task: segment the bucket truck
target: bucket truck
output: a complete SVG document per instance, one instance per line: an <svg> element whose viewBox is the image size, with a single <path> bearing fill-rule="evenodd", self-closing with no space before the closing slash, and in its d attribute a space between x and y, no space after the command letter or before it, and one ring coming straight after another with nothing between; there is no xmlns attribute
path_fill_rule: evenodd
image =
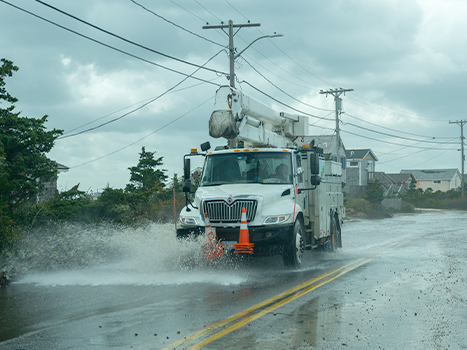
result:
<svg viewBox="0 0 467 350"><path fill-rule="evenodd" d="M249 241L254 255L281 253L285 267L300 268L304 250L316 248L332 251L342 246L341 229L345 212L342 189L342 165L332 160L325 160L323 149L316 146L313 137L309 135L309 117L290 115L273 109L231 86L222 86L216 91L215 104L209 123L209 134L215 138L236 139L238 146L232 148L225 146L212 151L208 142L201 145L201 153L196 148L184 157L184 191L187 195L187 204L180 213L176 237L182 238L187 236L205 234L205 212L215 236L225 250L233 249L234 244L238 244L242 212L245 207ZM190 196L191 187L190 176L190 159L195 156L205 156L204 165L193 200Z"/></svg>

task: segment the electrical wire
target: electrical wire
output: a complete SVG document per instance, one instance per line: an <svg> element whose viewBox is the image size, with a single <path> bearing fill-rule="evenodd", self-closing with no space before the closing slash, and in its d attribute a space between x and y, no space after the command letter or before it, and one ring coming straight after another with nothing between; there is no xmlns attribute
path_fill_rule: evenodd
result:
<svg viewBox="0 0 467 350"><path fill-rule="evenodd" d="M245 83L246 84L258 92L274 101L299 113L303 115L304 115L319 119L324 120L334 121L334 119L322 117L308 113L305 112L291 106L277 99L257 88L248 82L249 81L242 80L241 83Z"/></svg>
<svg viewBox="0 0 467 350"><path fill-rule="evenodd" d="M116 121L121 119L139 110L157 100L170 92L187 80L189 78L198 72L202 68L197 68L193 73L188 76L184 78L179 82L161 94L138 107L118 117L106 122L94 127L72 134L64 136L58 137L57 140L58 140L75 136L80 135L87 132L95 130ZM224 51L224 49L222 49L204 63L207 64L213 59L220 53Z"/></svg>
<svg viewBox="0 0 467 350"><path fill-rule="evenodd" d="M387 141L378 139L365 136L348 131L344 129L342 129L339 131L346 133L363 138L371 140L376 141L383 143L395 145L400 146L408 146L403 144ZM440 150L440 148L432 148L416 146L410 146L410 147L419 149L432 150ZM451 150L458 150L456 149L448 149Z"/></svg>
<svg viewBox="0 0 467 350"><path fill-rule="evenodd" d="M98 121L106 118L112 115L137 105L144 102L149 101L155 98L156 97L152 97L140 101L110 113L91 121L76 127L63 133L63 135L66 135L74 131L86 126L94 123ZM168 93L173 93L182 91L195 87L196 87L201 85L205 83L197 83L187 87L174 90ZM211 80L211 81L215 79L219 78L215 78Z"/></svg>
<svg viewBox="0 0 467 350"><path fill-rule="evenodd" d="M367 128L351 123L345 123L345 125L349 125L364 130L390 137L411 141L438 144L454 144L454 142L448 141L444 142L425 140L421 140L413 139L401 136L394 135L374 130Z"/></svg>
<svg viewBox="0 0 467 350"><path fill-rule="evenodd" d="M207 23L209 22L199 16L188 10L182 6L178 4L174 1L173 0L169 0L170 2L179 7L188 13L199 19L205 23Z"/></svg>
<svg viewBox="0 0 467 350"><path fill-rule="evenodd" d="M311 108L319 110L328 112L332 110L329 109L325 109L314 106L304 102L296 98L283 90L266 77L260 72L244 58L242 59L258 74L270 84L278 90L292 99L297 102Z"/></svg>
<svg viewBox="0 0 467 350"><path fill-rule="evenodd" d="M221 22L222 24L222 19L221 19L216 15L209 10L201 4L196 0L193 1L195 2L206 11Z"/></svg>
<svg viewBox="0 0 467 350"><path fill-rule="evenodd" d="M247 23L250 23L249 19L245 16L232 5L229 1L225 0L224 1L238 13L242 16L249 22Z"/></svg>
<svg viewBox="0 0 467 350"><path fill-rule="evenodd" d="M156 130L145 136L121 148L102 156L83 163L70 167L70 169L79 167L102 159L117 153L136 144L154 134L181 119L193 111L200 107L214 98L215 97L210 97L210 98L201 103L187 112L171 121L165 124Z"/></svg>
<svg viewBox="0 0 467 350"><path fill-rule="evenodd" d="M219 74L227 75L226 73L218 71L214 69L209 68L187 61L178 58L161 52L150 48L146 46L142 45L111 32L99 27L84 20L55 7L40 0L34 0L37 2L56 11L76 20L93 28L128 43L151 52L162 56L176 61L182 63L199 68L205 70ZM4 0L0 0L4 2Z"/></svg>
<svg viewBox="0 0 467 350"><path fill-rule="evenodd" d="M178 74L200 81L214 85L219 87L219 84L214 84L207 80L193 76L171 68L162 65L148 60L127 52L110 45L97 40L66 27L47 19L29 11L8 2L4 0L0 0L0 1L17 9L53 25L77 35L84 38L103 46L123 54L158 67L169 71ZM213 70L221 75L227 76L229 74Z"/></svg>
<svg viewBox="0 0 467 350"><path fill-rule="evenodd" d="M139 3L134 0L128 0L130 1L136 5L140 7L146 11L167 22L173 25L178 28L183 30L197 37L224 48L228 46L227 45L223 45L200 35L189 30L171 21L151 10Z"/></svg>
<svg viewBox="0 0 467 350"><path fill-rule="evenodd" d="M375 123L370 122L352 115L347 113L345 113L345 115L355 119L380 128L396 132L409 135L415 136L428 138L435 139L441 139L445 138L448 139L452 139L452 137L443 137L429 136L412 133L399 130L387 127L382 126Z"/></svg>

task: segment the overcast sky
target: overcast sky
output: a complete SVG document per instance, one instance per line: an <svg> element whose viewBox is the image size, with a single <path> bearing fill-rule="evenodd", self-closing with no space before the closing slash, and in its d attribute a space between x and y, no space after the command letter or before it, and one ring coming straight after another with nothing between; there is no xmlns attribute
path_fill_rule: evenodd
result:
<svg viewBox="0 0 467 350"><path fill-rule="evenodd" d="M229 61L227 56L228 36L220 30L201 28L207 23L215 25L232 20L235 24L260 23L260 27L241 28L233 42L239 52L259 36L280 33L283 37L259 40L246 50L236 62L237 88L283 112L298 114L286 106L326 119L310 118L311 134L332 135L335 130L333 97L322 95L318 91L338 88L355 89L343 96L341 135L346 149L371 148L378 158L376 170L396 174L402 169L461 168L460 141L460 125L448 123L467 119L464 104L467 86L467 2L462 0L343 0L337 1L157 0L43 0L55 10L35 0L0 0L0 58L10 59L20 70L5 82L7 90L18 99L15 110L28 117L48 116L47 129L63 129L65 137L58 140L48 157L71 168L59 176L59 190L67 190L80 182L79 190L98 191L105 187L124 188L131 176L128 168L137 164L142 145L162 158L168 176L182 175L183 154L207 140L213 145L225 145L225 140L209 138L208 125L217 86L228 84ZM208 60L206 67L182 82ZM153 102L131 113L154 98Z"/></svg>

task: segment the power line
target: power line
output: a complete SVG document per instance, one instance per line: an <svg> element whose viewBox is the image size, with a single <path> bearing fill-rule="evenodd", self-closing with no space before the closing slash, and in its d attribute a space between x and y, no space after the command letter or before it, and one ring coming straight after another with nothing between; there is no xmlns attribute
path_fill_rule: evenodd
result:
<svg viewBox="0 0 467 350"><path fill-rule="evenodd" d="M173 25L178 28L183 30L195 36L221 47L226 47L226 46L214 41L207 38L191 31L173 22L158 14L139 3L134 0L128 0L134 3L136 5L142 8L148 12L165 21Z"/></svg>
<svg viewBox="0 0 467 350"><path fill-rule="evenodd" d="M89 164L96 161L107 157L117 153L125 149L130 147L143 140L163 129L170 125L186 116L188 114L195 110L214 98L215 97L210 97L210 98L201 103L184 114L173 120L165 124L161 127L147 135L123 147L112 152L102 156L83 163L71 167L69 168L74 168Z"/></svg>
<svg viewBox="0 0 467 350"><path fill-rule="evenodd" d="M454 143L449 141L443 142L434 141L426 140L419 140L390 134L374 130L367 128L351 123L345 123L345 125L348 125L359 128L363 130L369 131L375 133L387 136L396 138L401 139L418 142L432 143L435 144L452 144Z"/></svg>
<svg viewBox="0 0 467 350"><path fill-rule="evenodd" d="M289 97L298 102L311 108L313 108L319 110L328 112L332 110L317 107L304 102L296 98L283 90L266 77L253 66L244 58L242 59L258 74L270 84L278 90Z"/></svg>
<svg viewBox="0 0 467 350"><path fill-rule="evenodd" d="M188 13L199 19L205 23L209 22L199 16L188 10L182 6L178 4L174 1L172 0L168 0L171 2L175 5L179 7Z"/></svg>
<svg viewBox="0 0 467 350"><path fill-rule="evenodd" d="M346 133L363 138L371 140L376 141L383 143L395 145L400 146L408 146L403 144L402 144L378 139L364 136L360 134L358 134L345 130L340 130L345 133ZM416 146L413 146L415 145L409 147L413 148L429 150L440 150L440 148L432 148ZM456 150L454 149L448 149L451 150Z"/></svg>
<svg viewBox="0 0 467 350"><path fill-rule="evenodd" d="M223 23L222 22L222 19L221 19L216 15L209 10L201 4L196 0L193 1L195 2L201 7L214 17L219 20L219 22Z"/></svg>
<svg viewBox="0 0 467 350"><path fill-rule="evenodd" d="M146 106L162 97L174 89L200 70L198 67L193 73L188 76L184 78L179 82L161 94L145 103L138 107L118 117L106 122L94 127L78 132L74 134L58 137L57 139L62 139L71 137L79 135L87 132L92 131L104 126L121 119L141 109ZM216 57L219 53L224 50L221 50L213 56L208 60L204 63L206 64Z"/></svg>
<svg viewBox="0 0 467 350"><path fill-rule="evenodd" d="M324 120L334 121L334 119L321 117L316 115L310 114L293 107L277 99L257 88L251 84L247 81L244 80L240 83L244 83L246 84L258 92L274 101L299 113L308 116L319 119Z"/></svg>
<svg viewBox="0 0 467 350"><path fill-rule="evenodd" d="M226 3L231 7L238 13L242 16L249 22L249 19L245 16L232 5L229 1L225 0Z"/></svg>
<svg viewBox="0 0 467 350"><path fill-rule="evenodd" d="M96 43L103 46L123 54L128 56L142 61L166 70L188 77L190 75L182 72L162 65L148 60L122 50L85 35L47 19L29 11L17 6L10 3L4 0L0 0L0 1L17 9L35 17L53 25ZM200 81L214 85L219 87L219 84L215 84L207 80L191 76L191 78ZM214 71L222 75L226 76L227 74L222 72Z"/></svg>
<svg viewBox="0 0 467 350"><path fill-rule="evenodd" d="M52 9L65 15L78 21L91 27L114 37L131 44L143 49L147 50L151 52L173 60L189 65L209 71L218 74L222 74L226 75L226 73L221 72L214 69L204 67L178 58L161 52L150 48L146 46L142 45L111 32L99 27L84 20L55 7L40 0L34 0L37 2Z"/></svg>
<svg viewBox="0 0 467 350"><path fill-rule="evenodd" d="M134 106L138 105L143 102L148 101L153 99L155 97L151 97L140 101L125 107L119 109L113 112L107 114L103 116L86 123L76 127L70 130L66 131L63 135L66 135L74 131L86 126L94 123L98 121L106 118L112 115L117 113ZM171 91L170 93L173 93L182 91L195 87L196 87L201 85L205 83L197 83L186 87ZM214 78L217 79L219 78Z"/></svg>
<svg viewBox="0 0 467 350"><path fill-rule="evenodd" d="M444 138L448 139L452 139L452 137L443 137L429 136L412 133L399 130L387 127L382 126L375 123L370 122L352 115L347 113L345 113L345 115L358 120L378 127L384 129L389 130L403 134L405 134L415 136L428 138L435 139L440 139Z"/></svg>

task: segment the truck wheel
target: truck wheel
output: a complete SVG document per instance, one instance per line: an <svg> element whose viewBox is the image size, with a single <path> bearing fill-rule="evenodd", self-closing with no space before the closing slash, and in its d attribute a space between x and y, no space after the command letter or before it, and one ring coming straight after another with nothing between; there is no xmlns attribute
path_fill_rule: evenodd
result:
<svg viewBox="0 0 467 350"><path fill-rule="evenodd" d="M340 224L337 228L337 246L338 248L342 248L342 243L341 226Z"/></svg>
<svg viewBox="0 0 467 350"><path fill-rule="evenodd" d="M303 252L305 247L303 231L302 226L299 220L297 220L294 225L293 238L289 244L284 245L283 250L283 261L285 267L290 267L296 269L300 268L302 261Z"/></svg>
<svg viewBox="0 0 467 350"><path fill-rule="evenodd" d="M326 244L326 251L331 252L333 252L337 250L338 244L338 238L339 234L338 232L337 223L335 217L332 217L331 222L331 229L330 236L327 243Z"/></svg>

